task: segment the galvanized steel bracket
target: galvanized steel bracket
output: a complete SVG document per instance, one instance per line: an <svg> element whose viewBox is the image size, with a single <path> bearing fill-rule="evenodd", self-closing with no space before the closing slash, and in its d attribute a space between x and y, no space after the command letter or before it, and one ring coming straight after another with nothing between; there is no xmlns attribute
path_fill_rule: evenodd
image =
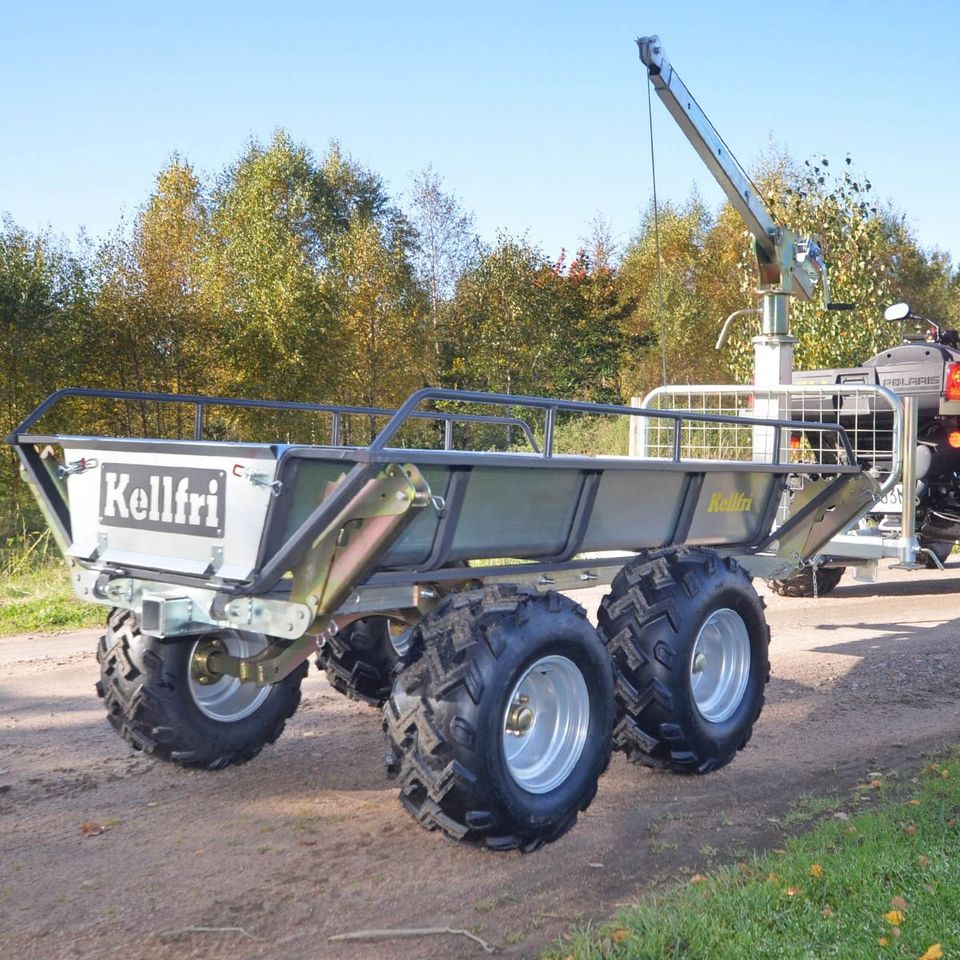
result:
<svg viewBox="0 0 960 960"><path fill-rule="evenodd" d="M374 564L376 560L412 520L418 510L431 503L432 491L418 468L412 464L387 464L376 476L369 479L314 539L303 560L294 572L291 600L307 605L318 619L330 618L348 598L356 585Z"/></svg>

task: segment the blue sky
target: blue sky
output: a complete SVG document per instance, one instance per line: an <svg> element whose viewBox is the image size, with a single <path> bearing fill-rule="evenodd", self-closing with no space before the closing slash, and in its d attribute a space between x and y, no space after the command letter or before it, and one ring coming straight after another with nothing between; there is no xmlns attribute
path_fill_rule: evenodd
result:
<svg viewBox="0 0 960 960"><path fill-rule="evenodd" d="M568 2L402 3L260 2L35 2L5 5L0 51L5 117L0 128L0 207L23 226L73 237L82 226L95 236L106 234L147 199L155 176L175 151L209 174L235 159L251 136L267 140L278 126L321 153L335 137L348 153L380 174L395 197L408 190L412 176L430 163L469 211L486 240L501 230L526 237L552 255L576 248L598 213L608 220L618 241L628 241L651 194L645 77L633 39L657 32L677 70L741 162L752 166L773 141L799 159L821 154L839 160L848 152L881 194L906 213L921 243L960 256L960 129L955 98L960 85L960 5L928 0L761 5L712 2ZM723 197L657 100L653 103L660 198L686 199L694 185L711 205Z"/></svg>

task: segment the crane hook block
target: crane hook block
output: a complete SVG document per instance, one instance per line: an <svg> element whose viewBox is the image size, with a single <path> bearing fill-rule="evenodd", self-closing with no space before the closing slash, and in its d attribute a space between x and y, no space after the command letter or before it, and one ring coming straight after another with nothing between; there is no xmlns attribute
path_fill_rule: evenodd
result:
<svg viewBox="0 0 960 960"><path fill-rule="evenodd" d="M663 61L663 52L658 35L637 38L640 59L648 69L649 75L660 75Z"/></svg>

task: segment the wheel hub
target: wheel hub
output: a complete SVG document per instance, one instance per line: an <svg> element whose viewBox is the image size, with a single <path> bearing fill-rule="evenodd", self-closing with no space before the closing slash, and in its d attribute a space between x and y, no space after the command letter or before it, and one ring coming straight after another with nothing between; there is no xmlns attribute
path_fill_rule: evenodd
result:
<svg viewBox="0 0 960 960"><path fill-rule="evenodd" d="M227 723L239 721L256 712L270 694L270 685L261 687L234 677L212 672L209 667L209 659L215 653L222 653L235 657L252 657L268 646L267 638L260 634L249 634L236 631L225 631L220 634L198 637L190 654L188 688L192 700L201 713L212 720Z"/></svg>
<svg viewBox="0 0 960 960"><path fill-rule="evenodd" d="M586 682L580 668L566 656L550 655L537 660L525 670L510 693L503 716L502 749L508 773L518 786L531 794L545 794L561 786L572 773L582 754L590 725L590 698Z"/></svg>
<svg viewBox="0 0 960 960"><path fill-rule="evenodd" d="M223 678L222 674L213 673L209 668L209 658L214 652L226 653L226 647L222 640L216 637L199 640L195 646L190 663L191 679L197 683L206 686L214 683Z"/></svg>
<svg viewBox="0 0 960 960"><path fill-rule="evenodd" d="M535 721L535 711L528 706L529 698L521 694L515 701L508 715L506 723L506 731L513 736L522 737L531 729Z"/></svg>
<svg viewBox="0 0 960 960"><path fill-rule="evenodd" d="M703 624L698 634L690 660L690 684L696 708L705 720L712 723L721 723L729 719L741 705L748 685L751 661L750 637L745 623L738 613L727 608L712 611Z"/></svg>

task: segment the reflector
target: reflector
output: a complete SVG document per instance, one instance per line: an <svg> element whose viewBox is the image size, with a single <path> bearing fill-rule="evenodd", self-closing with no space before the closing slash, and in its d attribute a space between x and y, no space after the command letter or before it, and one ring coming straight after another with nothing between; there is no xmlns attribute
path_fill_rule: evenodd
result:
<svg viewBox="0 0 960 960"><path fill-rule="evenodd" d="M952 363L947 366L944 393L946 399L952 401L960 400L960 363Z"/></svg>

